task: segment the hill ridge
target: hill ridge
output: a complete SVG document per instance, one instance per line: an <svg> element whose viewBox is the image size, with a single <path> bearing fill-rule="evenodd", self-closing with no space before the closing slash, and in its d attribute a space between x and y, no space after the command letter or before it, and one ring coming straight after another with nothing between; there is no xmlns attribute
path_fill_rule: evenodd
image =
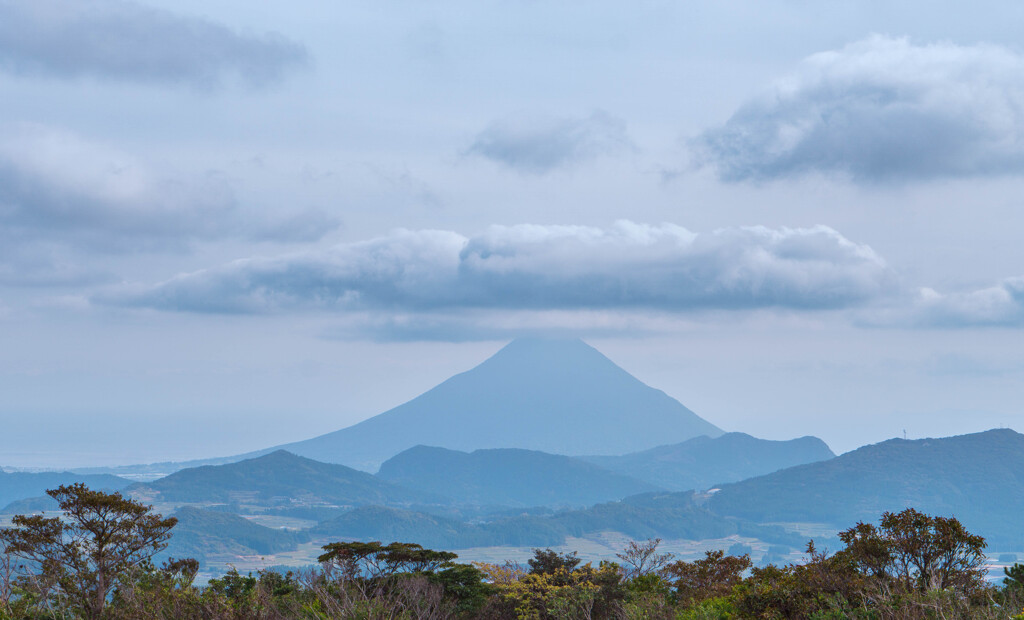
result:
<svg viewBox="0 0 1024 620"><path fill-rule="evenodd" d="M656 486L571 457L517 448L492 448L466 452L437 447L418 445L402 452L383 463L377 475L381 479L411 488L421 489L449 497L465 504L524 507L536 506L577 507L613 500L648 491L663 490Z"/></svg>
<svg viewBox="0 0 1024 620"><path fill-rule="evenodd" d="M848 526L857 520L874 521L881 512L913 507L931 514L958 517L970 531L1002 543L1023 544L1024 534L1019 529L1019 515L1024 513L1024 435L1008 429L991 430L942 438L892 439L858 448L827 461L797 466L723 486L709 501L709 506L718 513L764 522L817 522Z"/></svg>

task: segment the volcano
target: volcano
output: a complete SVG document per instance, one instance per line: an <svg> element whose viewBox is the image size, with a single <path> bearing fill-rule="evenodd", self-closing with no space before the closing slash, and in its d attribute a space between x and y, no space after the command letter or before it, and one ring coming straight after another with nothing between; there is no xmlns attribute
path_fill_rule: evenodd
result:
<svg viewBox="0 0 1024 620"><path fill-rule="evenodd" d="M418 444L469 452L489 448L520 448L564 455L618 455L702 436L716 437L724 432L663 392L644 384L582 340L518 339L514 341L471 370L458 374L410 401L349 427L307 440L279 446L287 451L324 462L339 463L367 471L375 471L383 461Z"/></svg>

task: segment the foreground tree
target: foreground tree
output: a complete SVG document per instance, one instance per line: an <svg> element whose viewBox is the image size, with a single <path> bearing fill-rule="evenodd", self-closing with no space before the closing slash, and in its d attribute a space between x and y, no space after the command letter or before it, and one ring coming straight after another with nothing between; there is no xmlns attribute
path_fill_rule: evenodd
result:
<svg viewBox="0 0 1024 620"><path fill-rule="evenodd" d="M167 546L171 530L178 520L151 513L151 507L118 494L89 490L84 484L78 483L47 491L59 504L64 516L50 518L39 515L14 517L12 529L0 530L0 541L9 555L25 561L23 583L40 598L62 597L71 608L89 620L100 619L109 594L130 571L148 561Z"/></svg>
<svg viewBox="0 0 1024 620"><path fill-rule="evenodd" d="M333 542L323 547L325 553L319 556L318 561L330 572L337 572L344 578L351 580L363 577L373 579L387 578L400 573L432 573L453 566L453 561L458 557L455 553L426 549L417 544L396 542L385 545L378 541L368 542Z"/></svg>
<svg viewBox="0 0 1024 620"><path fill-rule="evenodd" d="M549 548L543 550L535 548L533 557L528 560L529 574L554 574L560 570L569 573L573 572L580 563L581 559L577 555L575 551L565 554L561 554Z"/></svg>
<svg viewBox="0 0 1024 620"><path fill-rule="evenodd" d="M692 562L678 561L668 565L663 571L674 587L680 600L687 605L727 594L731 591L733 587L741 582L743 572L750 568L752 563L748 555L738 556L726 556L722 550L705 551L705 557Z"/></svg>
<svg viewBox="0 0 1024 620"><path fill-rule="evenodd" d="M661 541L660 537L642 542L631 541L622 553L615 554L622 563L626 579L632 579L649 575L659 575L674 558L674 553L658 553L657 549Z"/></svg>
<svg viewBox="0 0 1024 620"><path fill-rule="evenodd" d="M969 533L956 518L925 515L911 507L898 513L885 512L878 527L861 522L838 535L847 548L841 552L863 572L875 578L899 584L906 590L924 591L954 589L967 593L983 586L986 541L983 537Z"/></svg>

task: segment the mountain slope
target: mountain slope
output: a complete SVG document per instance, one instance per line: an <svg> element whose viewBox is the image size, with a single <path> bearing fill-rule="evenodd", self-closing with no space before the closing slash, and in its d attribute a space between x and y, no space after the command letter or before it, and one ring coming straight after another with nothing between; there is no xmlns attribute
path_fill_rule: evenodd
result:
<svg viewBox="0 0 1024 620"><path fill-rule="evenodd" d="M481 450L468 453L433 447L417 446L399 454L382 464L377 478L400 485L444 495L464 503L488 505L527 506L587 506L657 489L657 487L573 458L535 451L509 448Z"/></svg>
<svg viewBox="0 0 1024 620"><path fill-rule="evenodd" d="M476 368L455 376L409 402L353 426L311 439L281 446L291 452L323 461L341 463L371 472L385 460L415 445L429 445L465 451L487 448L520 448L567 455L598 454L621 454L704 435L717 436L723 432L659 390L647 386L581 340L515 340Z"/></svg>
<svg viewBox="0 0 1024 620"><path fill-rule="evenodd" d="M881 512L913 507L931 514L957 517L973 532L988 537L994 542L1024 544L1024 531L1020 526L1020 515L1024 513L1024 436L1011 430L999 429L974 434L937 439L907 440L895 439L863 447L830 460L791 468L725 486L708 501L715 512L763 522L820 522L846 528L859 520L875 521Z"/></svg>
<svg viewBox="0 0 1024 620"><path fill-rule="evenodd" d="M776 441L759 439L743 433L727 433L715 438L702 436L677 444L661 446L648 450L621 456L599 456L581 457L586 461L616 472L671 490L705 489L717 484L733 482L802 464L831 459L835 456L826 444L818 438L809 436L786 441Z"/></svg>
<svg viewBox="0 0 1024 620"><path fill-rule="evenodd" d="M170 502L212 502L269 505L279 503L331 504L349 506L372 504L408 504L418 502L430 502L437 499L426 493L401 488L380 480L369 474L336 464L322 463L279 450L263 456L225 465L196 467L179 471L155 481L133 487L132 491L143 496L155 492L159 501Z"/></svg>
<svg viewBox="0 0 1024 620"><path fill-rule="evenodd" d="M17 500L44 496L46 491L64 485L81 482L93 489L111 491L120 490L133 483L129 480L108 474L78 474L69 472L15 473L8 473L0 471L0 506L5 506Z"/></svg>

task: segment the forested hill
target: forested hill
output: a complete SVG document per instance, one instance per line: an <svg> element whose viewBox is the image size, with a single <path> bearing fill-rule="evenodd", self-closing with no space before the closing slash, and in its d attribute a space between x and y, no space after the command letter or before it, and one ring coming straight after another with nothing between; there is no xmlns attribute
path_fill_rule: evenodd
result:
<svg viewBox="0 0 1024 620"><path fill-rule="evenodd" d="M409 402L353 426L326 435L279 447L321 461L336 462L373 472L387 459L418 444L467 451L489 448L522 448L563 455L620 454L703 435L719 436L722 431L664 393L641 382L581 340L545 340L517 339L475 368L451 378Z"/></svg>
<svg viewBox="0 0 1024 620"><path fill-rule="evenodd" d="M377 477L410 488L419 489L450 497L461 503L485 505L527 506L587 506L657 489L658 487L573 458L523 449L499 449L479 450L469 453L433 447L418 446L403 452L383 463Z"/></svg>
<svg viewBox="0 0 1024 620"><path fill-rule="evenodd" d="M274 503L275 499L291 501L296 500L311 504L334 504L348 506L371 504L403 505L413 503L430 503L439 499L427 493L403 488L378 479L371 475L342 465L323 463L302 457L280 450L263 456L225 465L196 467L179 471L161 479L131 488L138 494L157 493L157 500L168 502Z"/></svg>
<svg viewBox="0 0 1024 620"><path fill-rule="evenodd" d="M987 537L994 543L1024 544L1020 523L1024 508L1024 436L1006 428L979 433L938 439L905 440L895 439L863 447L830 460L794 467L763 476L723 486L709 501L709 507L716 512L763 522L823 522L845 527L858 520L875 521L881 512L913 507L931 514L958 517L969 530Z"/></svg>
<svg viewBox="0 0 1024 620"><path fill-rule="evenodd" d="M480 523L469 523L421 512L379 507L361 507L321 523L309 532L315 538L377 540L386 542L413 541L436 548L449 549L501 546L555 546L563 544L568 537L579 537L600 532L619 532L637 540L653 538L700 540L738 535L795 547L806 542L803 537L775 526L761 526L730 518L724 518L696 505L689 493L653 493L639 495L578 510L566 511L546 516L511 516Z"/></svg>
<svg viewBox="0 0 1024 620"><path fill-rule="evenodd" d="M212 557L227 557L243 555L266 555L295 549L297 544L308 540L307 533L281 530L261 526L235 514L203 510L192 507L183 507L171 515L178 519L169 546L159 555L161 559L172 557L179 558L191 557L205 562Z"/></svg>
<svg viewBox="0 0 1024 620"><path fill-rule="evenodd" d="M836 456L822 440L809 436L783 441L759 439L743 433L727 433L718 437L701 436L677 444L661 446L648 450L620 456L589 456L582 459L600 466L670 490L706 489L713 485L738 481L797 465L831 459Z"/></svg>

